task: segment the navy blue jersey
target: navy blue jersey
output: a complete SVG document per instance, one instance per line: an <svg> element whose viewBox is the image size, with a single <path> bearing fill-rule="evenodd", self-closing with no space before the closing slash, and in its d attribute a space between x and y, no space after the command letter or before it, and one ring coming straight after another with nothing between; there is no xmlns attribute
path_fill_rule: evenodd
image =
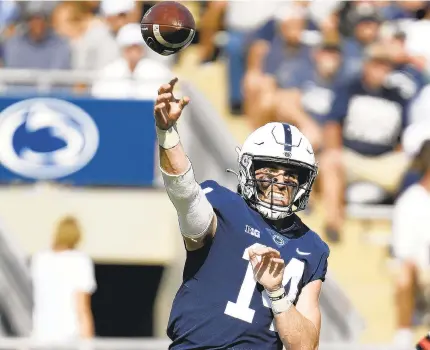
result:
<svg viewBox="0 0 430 350"><path fill-rule="evenodd" d="M263 350L283 349L282 343L274 327L273 318L266 292L255 280L247 252L248 248L257 243L272 247L280 251L282 257L287 265L284 274L284 284L289 297L296 303L303 287L314 280L325 279L329 249L319 236L304 225L295 214L290 228L281 233L277 231L257 212L250 208L239 195L219 185L213 181L205 181L202 187L216 214L218 221L215 237L206 243L204 247L195 251L188 251L183 276L183 282L173 302L167 333L172 342L170 349L179 350L206 349Z"/></svg>

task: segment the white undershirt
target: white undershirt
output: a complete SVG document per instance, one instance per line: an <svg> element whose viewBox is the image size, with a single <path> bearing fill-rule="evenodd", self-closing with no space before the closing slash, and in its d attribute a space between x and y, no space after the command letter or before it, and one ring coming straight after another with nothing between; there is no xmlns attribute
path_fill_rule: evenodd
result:
<svg viewBox="0 0 430 350"><path fill-rule="evenodd" d="M76 303L76 293L80 292L93 293L96 288L96 283L94 273L94 266L92 260L82 252L71 250L59 252L49 251L40 252L33 256L31 269L33 282L34 308L33 313L33 330L32 335L36 340L59 342L77 339L79 338L79 327Z"/></svg>
<svg viewBox="0 0 430 350"><path fill-rule="evenodd" d="M430 265L430 194L421 184L415 184L408 188L400 197L395 205L393 216L393 247L395 256L402 260L408 260L414 262L419 268L428 268Z"/></svg>

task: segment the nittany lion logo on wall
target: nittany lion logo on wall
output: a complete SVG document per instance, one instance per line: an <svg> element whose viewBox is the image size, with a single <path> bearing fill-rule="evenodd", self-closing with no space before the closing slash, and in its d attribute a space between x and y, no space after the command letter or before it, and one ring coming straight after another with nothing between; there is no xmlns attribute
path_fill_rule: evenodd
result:
<svg viewBox="0 0 430 350"><path fill-rule="evenodd" d="M78 171L90 162L98 149L99 137L98 129L93 120L85 111L72 103L57 99L49 98L36 98L26 100L13 104L0 113L0 163L9 170L22 176L35 179L54 179L66 176Z"/></svg>

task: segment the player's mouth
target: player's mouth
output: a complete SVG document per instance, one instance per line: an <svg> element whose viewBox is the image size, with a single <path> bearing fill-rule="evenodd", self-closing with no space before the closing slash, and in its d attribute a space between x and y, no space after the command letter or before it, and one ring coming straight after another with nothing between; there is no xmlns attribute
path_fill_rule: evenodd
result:
<svg viewBox="0 0 430 350"><path fill-rule="evenodd" d="M261 200L269 204L271 204L283 206L287 205L288 199L287 201L286 195L280 193L274 192L273 193L269 192L267 194L266 193L262 199L261 197Z"/></svg>

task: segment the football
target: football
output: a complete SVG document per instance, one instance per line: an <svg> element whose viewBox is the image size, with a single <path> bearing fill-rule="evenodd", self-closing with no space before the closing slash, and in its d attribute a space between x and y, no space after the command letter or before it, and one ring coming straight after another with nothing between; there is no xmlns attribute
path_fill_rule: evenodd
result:
<svg viewBox="0 0 430 350"><path fill-rule="evenodd" d="M183 5L174 1L163 1L151 7L144 15L141 21L141 32L144 40L151 49L161 55L166 56L174 54L188 46L193 40L195 33L195 21L190 11Z"/></svg>

